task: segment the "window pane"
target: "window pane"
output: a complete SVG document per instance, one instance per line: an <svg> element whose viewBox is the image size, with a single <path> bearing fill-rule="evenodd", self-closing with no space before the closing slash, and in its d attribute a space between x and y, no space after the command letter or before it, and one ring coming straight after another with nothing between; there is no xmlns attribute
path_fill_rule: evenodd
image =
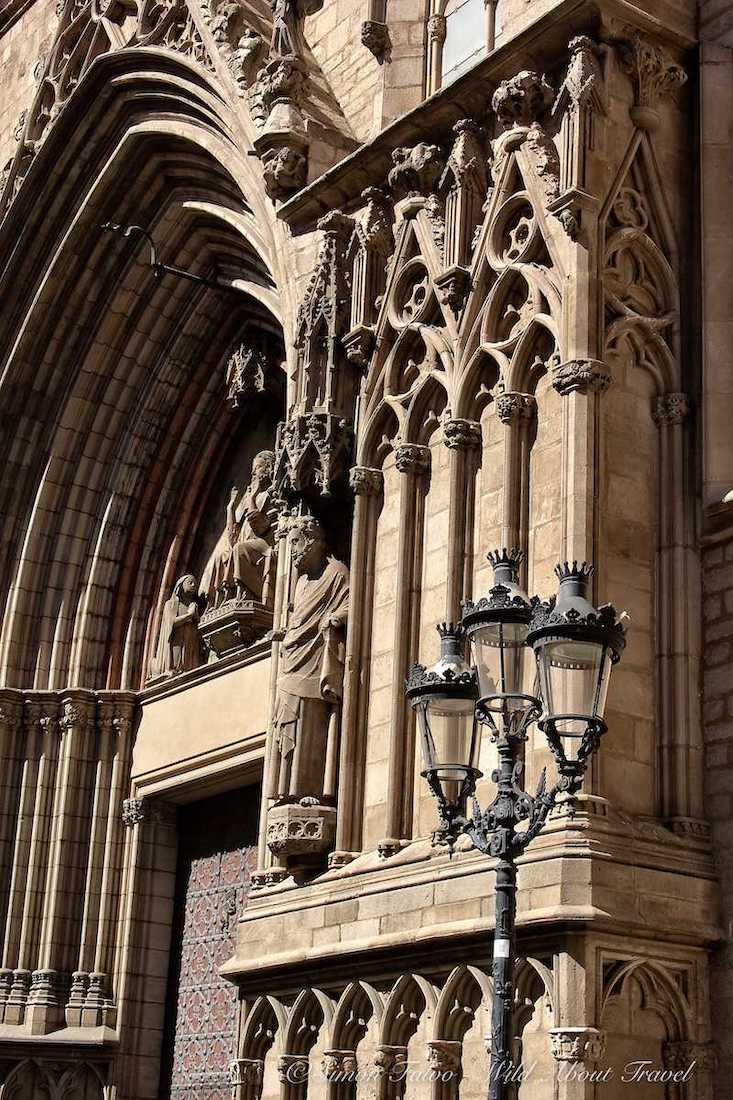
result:
<svg viewBox="0 0 733 1100"><path fill-rule="evenodd" d="M464 0L448 12L446 19L446 35L442 57L442 83L446 84L468 68L486 52L485 31L485 7L484 0Z"/></svg>

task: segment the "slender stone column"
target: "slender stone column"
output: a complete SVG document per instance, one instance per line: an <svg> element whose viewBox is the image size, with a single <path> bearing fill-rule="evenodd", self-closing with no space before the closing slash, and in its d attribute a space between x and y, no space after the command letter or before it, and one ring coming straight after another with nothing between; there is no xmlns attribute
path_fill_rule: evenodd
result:
<svg viewBox="0 0 733 1100"><path fill-rule="evenodd" d="M652 415L659 428L660 528L658 551L658 668L661 715L660 774L660 813L681 834L704 832L703 788L704 768L702 733L699 712L698 687L700 653L699 620L699 566L695 552L692 520L685 500L692 488L685 484L687 476L685 423L689 413L689 401L684 393L670 393L657 397Z"/></svg>
<svg viewBox="0 0 733 1100"><path fill-rule="evenodd" d="M695 1085L694 1100L713 1100L713 1097L720 1094L720 1086L716 1081L719 1059L719 1054L717 1044L710 1042L686 1040L664 1042L662 1054L664 1069L677 1074L689 1074L690 1067L694 1066L693 1079Z"/></svg>
<svg viewBox="0 0 733 1100"><path fill-rule="evenodd" d="M596 562L596 479L598 448L599 399L611 383L610 371L603 362L593 359L576 359L557 365L553 371L553 386L564 399L563 414L563 500L561 557L572 560ZM595 754L586 773L584 788L586 795L600 794L599 754Z"/></svg>
<svg viewBox="0 0 733 1100"><path fill-rule="evenodd" d="M119 1095L127 1097L149 1095L149 1081L158 1076L165 1011L163 997L151 999L151 987L163 991L167 980L177 855L176 806L153 798L129 798L122 803L122 823L126 827L124 871L121 893L120 933L112 981L118 998L118 1026L121 1037L118 1089Z"/></svg>
<svg viewBox="0 0 733 1100"><path fill-rule="evenodd" d="M84 895L84 862L82 857L89 818L78 810L89 803L90 767L94 737L95 698L92 693L79 690L64 696L61 707L59 757L56 775L40 931L38 967L33 973L26 1020L34 1034L40 1034L61 1027L70 973L75 959L80 904Z"/></svg>
<svg viewBox="0 0 733 1100"><path fill-rule="evenodd" d="M588 1080L588 1074L573 1071L573 1065L586 1070L605 1069L605 1034L593 1025L596 1019L597 983L601 976L597 966L594 945L583 934L569 938L563 951L558 954L555 965L555 984L556 990L555 1025L550 1032L551 1049L557 1064L557 1070L554 1095L559 1100L595 1100L597 1088L602 1095L603 1087Z"/></svg>
<svg viewBox="0 0 733 1100"><path fill-rule="evenodd" d="M526 577L529 525L529 467L532 429L536 416L536 401L533 395L515 392L508 392L497 396L497 413L500 419L507 427L505 438L503 513L501 546L514 547L524 551L525 557L520 567L520 576L522 583L526 583Z"/></svg>
<svg viewBox="0 0 733 1100"><path fill-rule="evenodd" d="M279 659L279 643L283 636L286 616L290 598L290 566L288 537L290 517L281 514L275 534L275 540L278 548L277 571L273 620L270 681L269 688L270 705L268 714L272 717L277 691L277 678ZM268 729L266 741L259 820L258 845L258 866L251 878L254 890L286 877L287 872L283 862L281 867L279 857L273 857L267 845L267 817L269 806L268 791L270 787L270 776L274 763L275 747L272 731Z"/></svg>
<svg viewBox="0 0 733 1100"><path fill-rule="evenodd" d="M16 828L15 805L22 752L20 732L22 727L22 695L13 689L0 690L0 884L9 884L7 889L0 885L0 929L4 928L10 901L9 883L13 860L13 841ZM0 1024L3 1020L5 1005L12 985L13 971L6 966L4 960L0 960Z"/></svg>
<svg viewBox="0 0 733 1100"><path fill-rule="evenodd" d="M25 699L23 718L26 743L26 756L22 768L20 801L18 814L4 948L5 966L13 968L13 978L5 1009L5 1022L16 1024L24 1022L31 984L31 975L37 964L42 900L46 871L54 787L58 755L59 726L57 697L46 693L38 693ZM36 984L43 993L43 984L38 978Z"/></svg>
<svg viewBox="0 0 733 1100"><path fill-rule="evenodd" d="M229 1062L229 1074L232 1091L232 1100L258 1100L262 1092L264 1069L264 1059L239 1059Z"/></svg>
<svg viewBox="0 0 733 1100"><path fill-rule="evenodd" d="M472 560L474 509L474 481L476 470L475 453L481 448L482 436L480 423L461 419L452 419L444 424L444 441L450 452L449 527L446 603L446 620L452 622L457 622L460 616L461 600L470 594L470 576L472 572Z"/></svg>
<svg viewBox="0 0 733 1100"><path fill-rule="evenodd" d="M113 1024L111 977L114 956L123 852L122 800L128 789L135 699L131 693L100 693L97 724L99 747L96 762L91 828L86 872L85 897L77 970L72 977L71 995L65 1011L68 1026Z"/></svg>
<svg viewBox="0 0 733 1100"><path fill-rule="evenodd" d="M432 14L428 20L428 68L430 83L429 91L434 93L441 85L442 52L446 37L447 24L445 16L438 14Z"/></svg>
<svg viewBox="0 0 733 1100"><path fill-rule="evenodd" d="M404 683L417 645L423 538L424 479L430 468L430 448L403 443L396 448L396 468L401 473L399 533L395 603L395 626L390 739L385 838L379 845L379 851L386 855L393 854L410 835L412 807L412 763L414 752L414 727L404 692Z"/></svg>
<svg viewBox="0 0 733 1100"><path fill-rule="evenodd" d="M360 849L364 788L367 714L369 691L369 673L374 582L374 565L377 525L384 479L381 470L356 466L350 471L350 482L355 495L350 568L350 607L347 637L339 769L336 847L329 860L329 866L342 866Z"/></svg>

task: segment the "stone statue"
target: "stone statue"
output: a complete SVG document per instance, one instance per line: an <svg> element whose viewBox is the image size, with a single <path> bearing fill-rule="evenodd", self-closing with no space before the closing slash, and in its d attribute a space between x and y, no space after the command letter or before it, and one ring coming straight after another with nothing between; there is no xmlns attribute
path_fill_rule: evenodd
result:
<svg viewBox="0 0 733 1100"><path fill-rule="evenodd" d="M164 604L156 653L152 666L152 676L171 675L198 667L202 662L201 642L197 631L200 611L197 580L192 574L181 576L174 586L172 596Z"/></svg>
<svg viewBox="0 0 733 1100"><path fill-rule="evenodd" d="M303 51L303 43L302 28L305 17L318 11L322 6L324 0L270 0L273 16L273 30L270 51L270 57L300 56Z"/></svg>
<svg viewBox="0 0 733 1100"><path fill-rule="evenodd" d="M234 485L227 508L227 533L228 547L219 558L212 572L209 587L209 607L216 607L228 599L262 601L266 560L273 548L277 515L273 499L274 452L262 451L255 456L252 465L251 481L242 495Z"/></svg>
<svg viewBox="0 0 733 1100"><path fill-rule="evenodd" d="M292 559L297 575L292 605L281 647L273 725L275 749L269 796L274 799L294 801L332 797L336 791L323 789L331 783L326 778L334 769L327 765L337 754L338 724L344 670L345 632L348 611L349 575L347 567L327 554L324 532L317 520L308 518L297 521L291 545Z"/></svg>

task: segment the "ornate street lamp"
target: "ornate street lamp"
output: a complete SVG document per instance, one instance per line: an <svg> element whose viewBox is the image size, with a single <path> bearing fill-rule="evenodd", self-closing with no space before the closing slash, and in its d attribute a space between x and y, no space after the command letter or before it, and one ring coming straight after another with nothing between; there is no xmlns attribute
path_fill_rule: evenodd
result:
<svg viewBox="0 0 733 1100"><path fill-rule="evenodd" d="M451 623L442 623L437 627L440 637L440 658L431 669L417 663L412 669L405 689L416 713L424 768L422 772L438 802L440 823L436 836L452 848L459 831L455 823L465 821L467 798L474 793L476 781L481 775L478 766L480 732L476 718L477 677L465 661L465 636L461 628Z"/></svg>
<svg viewBox="0 0 733 1100"><path fill-rule="evenodd" d="M515 989L516 858L541 830L560 792L572 794L580 788L584 771L606 728L604 710L611 670L624 648L624 631L614 607L593 608L585 595L592 568L584 563L558 565L559 594L546 602L530 598L517 586L521 552L502 550L489 553L495 580L486 597L465 603L462 621L457 628L441 625L441 658L432 670L416 665L407 682L407 695L417 715L427 780L438 801L441 825L435 837L453 846L460 833L467 833L476 848L497 859L496 872L491 1053L489 1100L506 1100L517 1076L511 1059L512 1017ZM544 768L534 796L521 787L522 765L519 754L530 724L537 719L558 765L558 781L548 790ZM498 788L493 802L483 811L474 798L471 817L466 814L467 799L475 793L480 743L475 722L487 726L497 747L498 766L491 775ZM529 693L525 686L533 651L537 670L534 691ZM469 670L463 657L464 638L469 641L477 672Z"/></svg>

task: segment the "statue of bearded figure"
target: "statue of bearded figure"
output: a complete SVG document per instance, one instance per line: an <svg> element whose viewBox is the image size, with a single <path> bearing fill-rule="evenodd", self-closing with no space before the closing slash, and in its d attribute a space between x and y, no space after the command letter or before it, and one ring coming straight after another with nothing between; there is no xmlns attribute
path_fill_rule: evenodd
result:
<svg viewBox="0 0 733 1100"><path fill-rule="evenodd" d="M275 800L295 801L305 798L323 799L333 797L335 781L334 761L338 748L338 729L345 657L345 631L348 613L349 573L345 565L328 555L323 529L315 520L307 518L297 522L291 544L291 557L297 576L286 630L281 644L273 725L273 752L268 795Z"/></svg>
<svg viewBox="0 0 733 1100"><path fill-rule="evenodd" d="M234 596L240 599L262 600L265 562L273 547L277 516L273 498L274 452L262 450L253 459L250 483L242 494L235 485L232 489L227 509L227 547L218 557L209 581L209 607L215 607Z"/></svg>

